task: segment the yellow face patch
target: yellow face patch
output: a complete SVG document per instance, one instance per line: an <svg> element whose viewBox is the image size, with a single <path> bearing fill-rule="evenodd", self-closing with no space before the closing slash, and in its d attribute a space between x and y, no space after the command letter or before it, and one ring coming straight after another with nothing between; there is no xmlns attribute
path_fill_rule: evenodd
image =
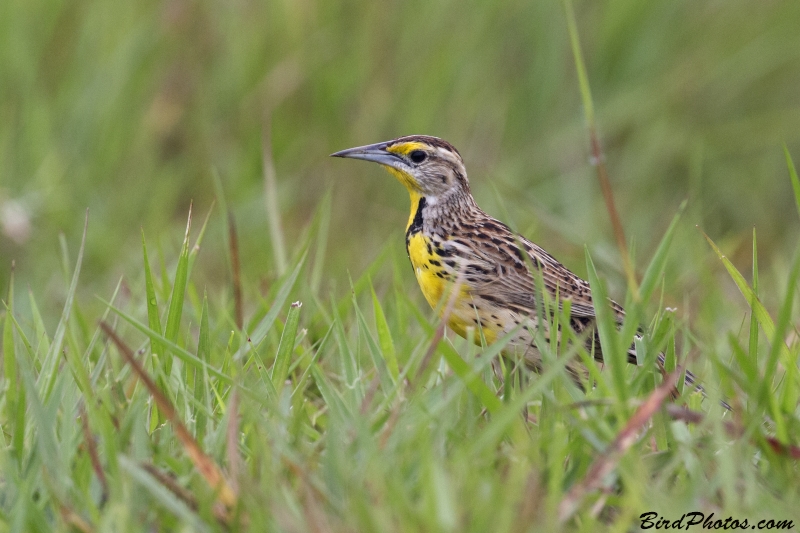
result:
<svg viewBox="0 0 800 533"><path fill-rule="evenodd" d="M412 195L420 192L420 188L415 178L407 173L390 166L383 166L402 184L403 184ZM418 149L424 149L425 145L418 142L407 142L405 143L399 143L386 148L387 151L396 154L405 156L412 151Z"/></svg>
<svg viewBox="0 0 800 533"><path fill-rule="evenodd" d="M387 166L383 166L386 170L396 178L400 183L404 185L412 196L415 195L419 196L420 192L420 188L413 176L393 167Z"/></svg>
<svg viewBox="0 0 800 533"><path fill-rule="evenodd" d="M419 142L405 142L403 143L399 143L389 146L386 150L392 153L404 156L415 150L424 150L428 147L424 144Z"/></svg>

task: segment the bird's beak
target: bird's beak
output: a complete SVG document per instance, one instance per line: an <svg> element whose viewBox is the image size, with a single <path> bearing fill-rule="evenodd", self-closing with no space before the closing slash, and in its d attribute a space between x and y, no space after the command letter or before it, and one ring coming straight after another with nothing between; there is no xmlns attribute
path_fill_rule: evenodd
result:
<svg viewBox="0 0 800 533"><path fill-rule="evenodd" d="M337 157L359 159L369 161L396 168L403 160L397 155L385 150L389 145L388 141L374 144L347 149L331 154L331 157Z"/></svg>

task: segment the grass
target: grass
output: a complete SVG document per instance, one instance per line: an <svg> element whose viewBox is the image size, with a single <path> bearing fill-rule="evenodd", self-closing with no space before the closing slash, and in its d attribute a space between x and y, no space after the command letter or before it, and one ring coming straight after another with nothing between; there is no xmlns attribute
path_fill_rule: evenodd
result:
<svg viewBox="0 0 800 533"><path fill-rule="evenodd" d="M237 329L231 300L210 301L191 279L190 264L202 264L202 229L191 235L191 219L168 278L154 277L143 246L145 287L124 298L117 289L109 298L101 322L86 319L75 299L84 250L81 242L61 319L51 335L37 312L15 312L15 281L10 283L3 329L5 393L0 404L3 423L3 526L7 531L56 527L83 531L172 529L315 530L438 530L502 531L627 529L645 511L676 518L692 510L744 519L796 520L798 400L800 389L795 363L800 343L791 336L794 290L788 291L776 320L762 306L755 291L709 239L753 310L748 344L729 334L732 362L703 349L671 311L647 315L645 303L656 297L678 219L677 215L639 286L640 303L628 298L629 316L619 333L601 307L598 314L602 342L609 347L629 345L640 316L652 321L640 346L641 368L610 357L604 372L592 371L597 386L585 394L576 388L563 367L570 356L589 357L578 342L570 347L540 345L549 368L535 379L506 360L501 381L490 365L505 341L477 349L459 339L442 338L441 330L402 290L402 270L380 294L366 276L353 281L349 295L328 299L308 283L317 256L308 254L327 227L321 216L307 241L293 250L288 272L260 297L243 329ZM675 376L663 382L652 364L660 350L700 368L710 399L686 389L677 404L666 407ZM595 295L605 293L588 252L588 268ZM212 211L206 225L225 224L225 214ZM794 260L788 286L796 288L800 261ZM735 408L730 414L716 404L722 393Z"/></svg>
<svg viewBox="0 0 800 533"><path fill-rule="evenodd" d="M798 150L796 4L775 2L754 12L742 1L717 5L615 2L574 4L586 72L575 78L568 27L558 3L458 4L413 2L376 7L358 2L315 4L132 4L112 13L102 2L9 1L0 6L0 209L18 206L31 231L0 236L0 352L3 358L0 404L0 531L217 531L629 531L650 511L673 520L694 511L720 518L800 522L798 468L798 282L800 258L796 250L800 187L792 157ZM400 236L405 204L395 183L377 179L373 168L330 165L323 156L333 150L413 132L439 134L460 146L479 202L552 251L589 280L595 293L626 302L627 320L619 332L601 307L597 316L604 346L628 346L641 325L647 332L636 347L642 366L628 366L614 349L604 369L589 362L594 388L579 391L563 368L569 357L590 358L581 345L539 345L547 365L541 376L519 371L515 360L496 360L504 341L480 347L446 333L413 286ZM605 163L627 237L621 261L587 155L581 96L604 143ZM701 378L709 398L684 387L677 372L686 365ZM666 376L653 365L659 352L666 354ZM669 398L673 381L681 396ZM566 308L553 321L569 320Z"/></svg>

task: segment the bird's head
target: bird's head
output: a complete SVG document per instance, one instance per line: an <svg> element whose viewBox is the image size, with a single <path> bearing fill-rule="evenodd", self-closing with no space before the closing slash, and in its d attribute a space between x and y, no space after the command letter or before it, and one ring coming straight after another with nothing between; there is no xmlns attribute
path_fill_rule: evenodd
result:
<svg viewBox="0 0 800 533"><path fill-rule="evenodd" d="M469 194L469 186L463 161L457 150L448 142L432 136L414 135L402 137L389 141L343 150L330 155L334 157L359 159L379 163L398 179L412 194L440 200L453 196Z"/></svg>

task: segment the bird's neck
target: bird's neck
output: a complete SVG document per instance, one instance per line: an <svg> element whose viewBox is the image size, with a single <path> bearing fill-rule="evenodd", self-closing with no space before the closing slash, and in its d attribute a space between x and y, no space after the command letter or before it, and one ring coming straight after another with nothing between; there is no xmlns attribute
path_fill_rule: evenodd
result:
<svg viewBox="0 0 800 533"><path fill-rule="evenodd" d="M410 190L410 212L406 230L407 236L428 228L447 227L451 219L457 218L467 210L478 209L471 195L452 194L445 196L425 196L415 190Z"/></svg>
<svg viewBox="0 0 800 533"><path fill-rule="evenodd" d="M428 202L426 197L414 190L409 190L411 205L410 213L406 229L407 236L421 230L423 222L423 211Z"/></svg>

